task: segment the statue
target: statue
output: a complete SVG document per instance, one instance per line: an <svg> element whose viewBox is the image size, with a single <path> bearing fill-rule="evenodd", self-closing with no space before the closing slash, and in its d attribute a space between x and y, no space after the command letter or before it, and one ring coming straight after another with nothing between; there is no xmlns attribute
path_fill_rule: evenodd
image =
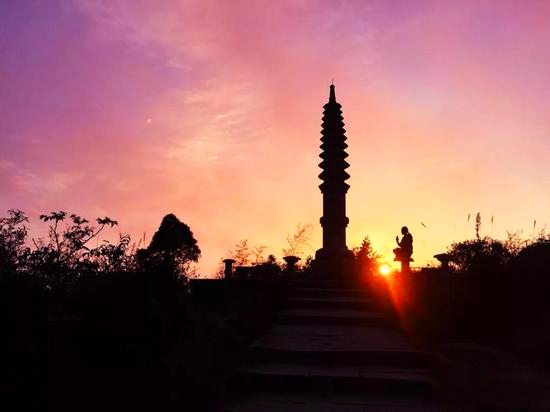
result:
<svg viewBox="0 0 550 412"><path fill-rule="evenodd" d="M413 252L413 238L406 226L401 227L402 238L400 242L398 235L396 237L396 241L399 247L394 249L393 251L395 255L395 261L400 261L402 265L402 272L409 272L409 262L414 261L411 257Z"/></svg>

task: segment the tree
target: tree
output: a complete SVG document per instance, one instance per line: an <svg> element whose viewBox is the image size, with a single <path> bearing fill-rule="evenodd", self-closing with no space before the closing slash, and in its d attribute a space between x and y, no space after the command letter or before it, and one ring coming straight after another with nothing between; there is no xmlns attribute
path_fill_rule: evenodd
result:
<svg viewBox="0 0 550 412"><path fill-rule="evenodd" d="M497 267L506 263L512 255L503 242L489 237L480 239L468 240L454 243L449 247L448 252L451 261L458 270L462 272L474 272L478 273L483 272L494 271Z"/></svg>
<svg viewBox="0 0 550 412"><path fill-rule="evenodd" d="M99 272L106 273L130 271L134 270L135 266L135 262L133 250L130 250L130 244L131 240L130 236L121 234L117 244L112 244L107 241L103 241L102 244L95 248L90 250L89 255L90 259L93 261Z"/></svg>
<svg viewBox="0 0 550 412"><path fill-rule="evenodd" d="M102 256L99 249L94 254L88 245L91 240L98 237L105 228L119 225L116 221L106 217L96 219L97 227L90 225L88 220L76 214L69 214L63 211L59 211L39 216L41 221L49 223L48 233L46 238L31 239L35 247L33 250L27 249L23 258L24 266L23 270L42 279L48 288L63 287L70 285L84 273L99 272L99 266L97 260ZM62 223L66 223L64 228L60 228ZM104 241L104 245L109 243Z"/></svg>
<svg viewBox="0 0 550 412"><path fill-rule="evenodd" d="M520 232L515 232L507 231L507 237L503 244L506 249L507 249L511 256L516 256L529 244L528 240L522 238Z"/></svg>
<svg viewBox="0 0 550 412"><path fill-rule="evenodd" d="M288 234L286 239L289 247L282 250L285 257L286 256L300 256L304 253L304 249L307 247L311 248L310 242L313 235L313 231L314 229L313 224L310 223L303 225L299 222L296 227L296 231L292 235Z"/></svg>
<svg viewBox="0 0 550 412"><path fill-rule="evenodd" d="M0 218L0 273L4 271L9 272L14 272L21 263L21 258L25 251L25 243L28 234L28 230L25 224L28 223L28 218L22 211L14 209L9 209L7 217Z"/></svg>
<svg viewBox="0 0 550 412"><path fill-rule="evenodd" d="M234 245L234 249L230 250L228 254L231 259L235 260L235 264L238 266L246 266L250 264L250 258L253 254L253 252L250 248L248 244L248 239L241 239L238 243Z"/></svg>
<svg viewBox="0 0 550 412"><path fill-rule="evenodd" d="M169 271L177 276L185 275L189 269L191 264L199 260L201 253L196 240L189 226L182 222L173 214L167 214L162 220L158 230L153 236L150 244L147 249L138 251L138 260L143 264L150 268L161 269Z"/></svg>
<svg viewBox="0 0 550 412"><path fill-rule="evenodd" d="M74 266L90 249L86 246L92 239L97 237L106 227L113 227L118 225L118 222L107 217L95 219L99 226L98 228L88 224L88 220L76 214L70 214L70 219L71 223L67 225L64 231L60 232L59 224L67 219L68 213L63 211L59 211L44 215L40 215L40 220L54 223L49 225L48 236L48 241L44 242L41 238L37 241L33 240L37 249L46 248L53 254L56 261L63 264L68 267Z"/></svg>
<svg viewBox="0 0 550 412"><path fill-rule="evenodd" d="M254 259L253 264L257 265L263 262L264 260L264 254L267 247L266 245L261 245L257 246L254 246L251 251L252 254Z"/></svg>
<svg viewBox="0 0 550 412"><path fill-rule="evenodd" d="M376 269L378 265L378 260L380 256L373 248L370 238L367 235L363 240L361 246L353 249L356 261L358 262L361 273L373 273Z"/></svg>
<svg viewBox="0 0 550 412"><path fill-rule="evenodd" d="M541 231L538 236L531 241L526 241L522 243L523 245L514 256L510 263L518 273L533 274L537 276L542 276L548 279L548 268L550 268L550 234L546 234L545 231Z"/></svg>

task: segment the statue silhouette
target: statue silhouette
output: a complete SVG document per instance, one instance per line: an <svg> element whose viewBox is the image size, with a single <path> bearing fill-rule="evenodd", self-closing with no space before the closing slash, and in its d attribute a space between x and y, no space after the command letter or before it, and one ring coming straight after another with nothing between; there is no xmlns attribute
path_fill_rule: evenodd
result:
<svg viewBox="0 0 550 412"><path fill-rule="evenodd" d="M399 247L394 249L393 251L395 255L395 259L394 260L403 262L404 261L412 261L411 257L413 252L413 238L406 226L401 227L402 238L400 242L398 235L396 237L396 241Z"/></svg>

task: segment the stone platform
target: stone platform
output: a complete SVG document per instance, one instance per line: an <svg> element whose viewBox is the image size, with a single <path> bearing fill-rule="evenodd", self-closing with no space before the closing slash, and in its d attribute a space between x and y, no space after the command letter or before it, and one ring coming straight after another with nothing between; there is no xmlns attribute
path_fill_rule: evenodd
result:
<svg viewBox="0 0 550 412"><path fill-rule="evenodd" d="M241 396L229 409L235 411L389 411L424 411L445 410L439 402L430 377L430 358L424 353L412 347L402 335L393 329L375 306L367 284L361 283L331 281L327 282L296 282L271 328L250 347L249 362L235 375L234 386Z"/></svg>

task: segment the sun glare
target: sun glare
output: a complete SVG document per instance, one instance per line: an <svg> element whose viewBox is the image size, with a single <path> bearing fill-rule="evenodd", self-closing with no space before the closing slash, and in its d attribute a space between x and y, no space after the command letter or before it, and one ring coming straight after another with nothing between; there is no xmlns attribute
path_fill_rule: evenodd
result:
<svg viewBox="0 0 550 412"><path fill-rule="evenodd" d="M387 276L391 271L391 269L389 265L385 264L381 264L379 267L379 271L381 275Z"/></svg>

